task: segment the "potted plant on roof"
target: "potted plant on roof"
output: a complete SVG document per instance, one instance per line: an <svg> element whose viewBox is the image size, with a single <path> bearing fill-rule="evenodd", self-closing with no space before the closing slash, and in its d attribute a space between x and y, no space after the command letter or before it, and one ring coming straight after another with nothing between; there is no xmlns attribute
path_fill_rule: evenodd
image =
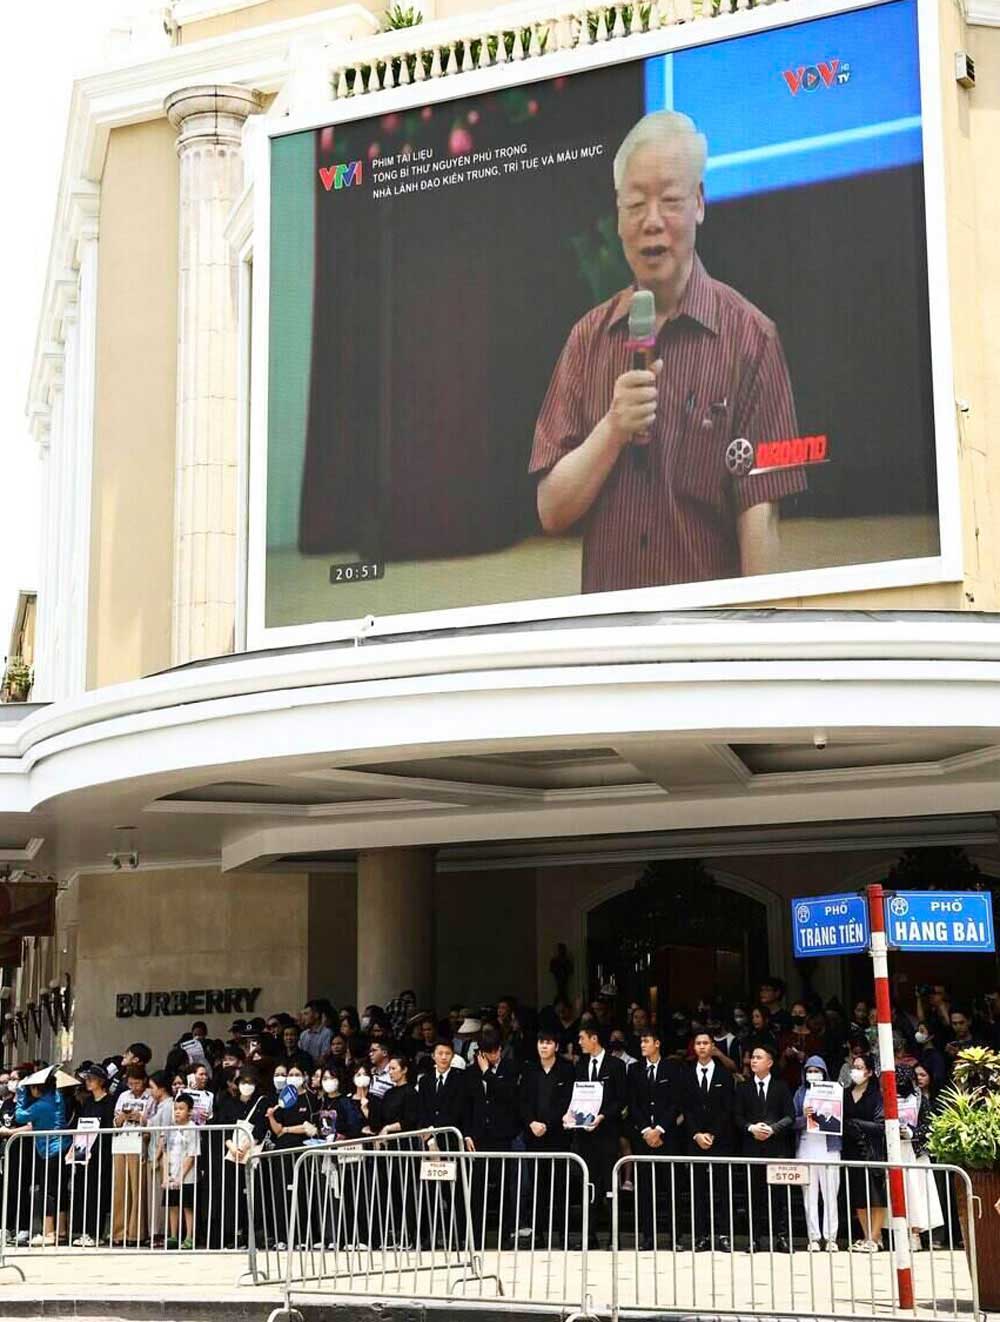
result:
<svg viewBox="0 0 1000 1322"><path fill-rule="evenodd" d="M935 1160L960 1167L968 1173L973 1195L971 1207L964 1181L958 1181L958 1210L967 1252L970 1239L970 1225L974 1222L980 1307L987 1310L1000 1309L1000 1216L993 1210L1000 1195L1000 1052L978 1047L963 1050L956 1057L952 1085L939 1096L939 1110L932 1118L928 1146Z"/></svg>
<svg viewBox="0 0 1000 1322"><path fill-rule="evenodd" d="M33 681L33 669L19 656L14 656L7 661L5 669L1 688L3 700L9 702L25 702L29 695Z"/></svg>

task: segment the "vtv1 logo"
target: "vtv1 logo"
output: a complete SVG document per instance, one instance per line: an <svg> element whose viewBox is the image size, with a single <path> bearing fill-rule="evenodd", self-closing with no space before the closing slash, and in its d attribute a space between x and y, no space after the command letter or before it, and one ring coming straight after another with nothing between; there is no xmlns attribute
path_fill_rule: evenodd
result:
<svg viewBox="0 0 1000 1322"><path fill-rule="evenodd" d="M357 160L352 162L338 164L330 167L319 167L319 175L324 187L327 192L362 185L362 160Z"/></svg>
<svg viewBox="0 0 1000 1322"><path fill-rule="evenodd" d="M800 90L813 91L821 87L828 87L847 84L851 77L851 65L834 58L828 61L822 61L810 66L800 66L796 69L783 70L782 75L792 95L797 95Z"/></svg>

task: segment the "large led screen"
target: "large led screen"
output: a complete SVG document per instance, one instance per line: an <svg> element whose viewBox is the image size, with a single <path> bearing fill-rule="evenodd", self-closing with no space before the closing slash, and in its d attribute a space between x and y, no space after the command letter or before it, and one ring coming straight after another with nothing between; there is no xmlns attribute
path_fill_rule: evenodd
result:
<svg viewBox="0 0 1000 1322"><path fill-rule="evenodd" d="M270 159L263 623L265 629L505 603L576 598L581 608L769 599L778 583L800 594L830 589L837 568L875 566L928 563L941 554L931 357L921 100L915 0L892 2L513 86L456 98L461 79L444 81L446 99L397 109L273 138Z"/></svg>

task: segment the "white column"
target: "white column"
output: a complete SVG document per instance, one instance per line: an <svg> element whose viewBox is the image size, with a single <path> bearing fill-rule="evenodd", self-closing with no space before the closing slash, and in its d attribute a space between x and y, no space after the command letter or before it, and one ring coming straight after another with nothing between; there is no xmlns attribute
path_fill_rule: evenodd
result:
<svg viewBox="0 0 1000 1322"><path fill-rule="evenodd" d="M177 91L166 99L165 112L178 132L177 148L180 161L178 350L173 633L174 663L232 651L236 596L237 461L238 457L236 263L224 233L227 217L243 187L242 129L247 116L262 109L261 94L239 86L196 86Z"/></svg>
<svg viewBox="0 0 1000 1322"><path fill-rule="evenodd" d="M72 493L73 511L73 530L69 561L63 568L69 579L67 598L66 696L73 696L85 690L87 682L87 653L92 535L93 446L95 398L98 242L96 215L82 234L78 247L79 276L77 321L74 358L73 433L74 484Z"/></svg>
<svg viewBox="0 0 1000 1322"><path fill-rule="evenodd" d="M413 990L421 1007L433 1004L434 982L433 972L434 858L431 849L393 849L360 851L357 866L357 925L358 1009L370 1003L383 1005L405 988Z"/></svg>

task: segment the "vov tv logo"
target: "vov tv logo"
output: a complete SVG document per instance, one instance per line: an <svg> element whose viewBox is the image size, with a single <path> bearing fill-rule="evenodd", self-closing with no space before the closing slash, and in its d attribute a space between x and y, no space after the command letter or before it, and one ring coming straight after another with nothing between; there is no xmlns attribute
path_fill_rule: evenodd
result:
<svg viewBox="0 0 1000 1322"><path fill-rule="evenodd" d="M812 65L783 70L782 76L793 96L798 95L800 91L812 92L819 89L846 85L851 80L851 68L850 63L833 58L826 61L820 61Z"/></svg>
<svg viewBox="0 0 1000 1322"><path fill-rule="evenodd" d="M319 177L326 191L338 190L362 185L362 160L357 160L352 162L338 164L327 167L319 167Z"/></svg>

